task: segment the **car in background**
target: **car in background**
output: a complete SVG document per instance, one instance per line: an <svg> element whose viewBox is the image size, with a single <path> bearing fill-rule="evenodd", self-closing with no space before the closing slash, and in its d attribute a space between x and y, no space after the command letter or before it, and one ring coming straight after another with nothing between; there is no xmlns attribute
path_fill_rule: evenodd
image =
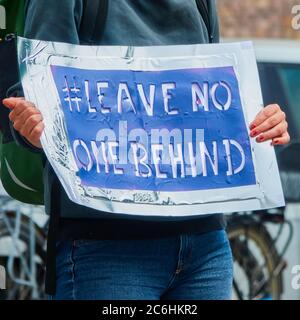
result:
<svg viewBox="0 0 300 320"><path fill-rule="evenodd" d="M276 102L282 107L287 116L291 138L292 142L296 141L300 141L300 41L282 40L266 40L262 39L253 41L257 58L263 96L265 105ZM300 161L300 154L299 156L299 163Z"/></svg>
<svg viewBox="0 0 300 320"><path fill-rule="evenodd" d="M300 41L294 40L272 39L252 39L230 38L223 38L220 42L238 42L251 40L253 43L257 60L264 103L264 105L275 103L279 104L286 114L289 125L289 134L290 132L292 142L296 141L300 141Z"/></svg>
<svg viewBox="0 0 300 320"><path fill-rule="evenodd" d="M287 146L276 146L275 149L277 156L282 183L287 205L284 209L284 216L286 220L291 222L294 232L287 250L284 255L287 265L284 274L282 298L300 300L300 291L294 289L292 285L295 275L293 271L293 267L300 265L300 252L299 248L300 238L300 41L293 40L271 39L253 39L254 48L257 60L264 104L265 105L276 103L280 105L283 110L286 114L289 125L289 131L291 138L291 143ZM281 233L282 240L277 241L276 247L280 249L284 246L284 242L289 236L288 231L284 230ZM272 238L276 238L276 226L267 226ZM251 39L227 39L222 39L222 42L237 42Z"/></svg>
<svg viewBox="0 0 300 320"><path fill-rule="evenodd" d="M300 202L300 41L284 40L266 40L262 39L253 41L257 59L264 104L267 105L273 103L279 104L286 114L291 138L291 142L287 147L277 146L275 149L277 156L284 191L287 202Z"/></svg>

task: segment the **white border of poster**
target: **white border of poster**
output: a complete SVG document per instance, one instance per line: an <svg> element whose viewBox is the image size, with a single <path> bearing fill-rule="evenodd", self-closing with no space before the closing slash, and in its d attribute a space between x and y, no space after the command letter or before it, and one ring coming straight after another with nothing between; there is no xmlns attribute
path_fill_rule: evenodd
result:
<svg viewBox="0 0 300 320"><path fill-rule="evenodd" d="M18 45L20 69L24 91L26 99L32 101L42 113L45 124L45 129L41 140L44 151L69 197L74 202L95 209L107 212L129 215L172 217L197 216L202 214L257 210L284 206L284 200L278 168L274 149L269 142L258 143L251 138L251 147L257 183L255 185L229 188L176 192L158 192L150 191L109 189L90 187L83 187L76 173L77 169L68 141L61 104L50 68L51 65L94 70L137 70L149 71L172 70L191 68L233 67L238 78L243 110L247 127L263 107L263 103L256 61L252 43L248 42L225 44L200 45L162 46L156 47L82 46L18 38Z"/></svg>

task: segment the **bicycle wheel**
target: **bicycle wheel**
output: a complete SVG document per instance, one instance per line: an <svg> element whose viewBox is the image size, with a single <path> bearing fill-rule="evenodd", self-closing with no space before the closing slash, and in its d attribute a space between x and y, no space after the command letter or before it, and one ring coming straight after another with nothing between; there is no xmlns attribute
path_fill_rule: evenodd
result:
<svg viewBox="0 0 300 320"><path fill-rule="evenodd" d="M274 271L278 265L280 259L276 249L273 245L273 241L268 231L264 225L256 222L246 224L240 223L229 223L227 229L228 235L232 250L234 261L234 294L237 299L266 299L279 300L282 293L282 281L281 274L272 276Z"/></svg>
<svg viewBox="0 0 300 320"><path fill-rule="evenodd" d="M45 267L45 261L46 257L45 248L46 237L43 231L39 227L35 226L34 232L36 241L34 262L36 262L36 279L38 298L43 300L45 297L44 289ZM30 300L32 295L32 287L18 284L7 275L6 290L2 290L0 298L2 300ZM17 246L23 251L26 263L29 264L29 247L30 239L29 218L25 216L22 216L21 221L19 238ZM11 236L3 220L0 220L0 241L6 241L11 244L8 246L12 249ZM17 278L21 279L25 279L25 273L21 263L20 259L16 255L13 266L13 271ZM14 226L15 212L6 213L11 225ZM0 256L0 264L6 267L8 259L8 255Z"/></svg>

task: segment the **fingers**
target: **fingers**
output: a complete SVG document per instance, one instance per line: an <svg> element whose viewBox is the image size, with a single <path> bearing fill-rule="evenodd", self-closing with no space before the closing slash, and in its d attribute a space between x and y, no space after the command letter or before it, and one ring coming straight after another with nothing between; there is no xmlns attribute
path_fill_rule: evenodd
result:
<svg viewBox="0 0 300 320"><path fill-rule="evenodd" d="M4 106L5 106L10 109L13 109L17 103L21 100L25 100L24 97L19 97L15 98L13 97L11 98L7 98L2 101Z"/></svg>
<svg viewBox="0 0 300 320"><path fill-rule="evenodd" d="M272 140L272 145L281 145L288 144L290 141L290 136L288 132L286 132L280 137L276 138Z"/></svg>
<svg viewBox="0 0 300 320"><path fill-rule="evenodd" d="M32 130L29 135L27 139L29 141L35 146L39 148L42 148L40 141L41 136L45 127L43 122L39 122Z"/></svg>
<svg viewBox="0 0 300 320"><path fill-rule="evenodd" d="M41 114L35 114L33 115L32 115L26 120L24 124L21 128L20 131L21 135L26 136L24 137L29 137L34 128L43 120Z"/></svg>
<svg viewBox="0 0 300 320"><path fill-rule="evenodd" d="M250 129L253 130L253 129L258 127L259 126L265 121L270 118L278 112L282 112L281 111L280 107L276 104L273 104L266 107L261 111L258 114L255 119L250 125Z"/></svg>
<svg viewBox="0 0 300 320"><path fill-rule="evenodd" d="M263 142L269 140L273 140L273 139L282 137L283 134L287 132L287 124L286 122L282 122L273 128L259 135L256 139L257 142Z"/></svg>
<svg viewBox="0 0 300 320"><path fill-rule="evenodd" d="M263 122L251 131L250 134L251 137L255 137L262 133L263 133L275 127L279 124L285 122L286 116L284 112L280 111L281 112L276 112L276 113L268 118Z"/></svg>
<svg viewBox="0 0 300 320"><path fill-rule="evenodd" d="M44 129L44 127L42 115L39 110L37 110L34 104L30 102L24 100L24 98L11 98L3 100L3 104L11 110L9 117L13 124L13 127L32 144L40 149L42 147L40 141L41 136Z"/></svg>
<svg viewBox="0 0 300 320"><path fill-rule="evenodd" d="M286 120L286 115L277 104L273 104L266 107L257 115L255 119L250 125L251 133L250 131L250 136L254 138L255 136L258 143L264 142L268 140L272 140L272 145L286 144L290 141L290 137L288 133L288 124Z"/></svg>
<svg viewBox="0 0 300 320"><path fill-rule="evenodd" d="M40 118L41 114L35 107L31 102L26 101L23 99L11 98L13 99L6 99L5 103L11 107L11 111L9 115L9 119L13 124L15 129L21 133L22 134L24 133L22 132L27 132L26 123L28 119L35 115L39 115L40 117L36 117L33 119L38 118ZM31 122L29 122L29 127L31 124Z"/></svg>
<svg viewBox="0 0 300 320"><path fill-rule="evenodd" d="M14 124L18 124L16 130L19 130L24 123L25 123L27 119L33 115L38 115L42 114L34 107L28 105L28 106L23 109L19 108L20 109L15 109L9 113L9 118Z"/></svg>
<svg viewBox="0 0 300 320"><path fill-rule="evenodd" d="M11 110L9 117L12 122L13 122L26 110L31 109L32 111L39 112L35 107L35 105L27 101L23 100L19 100L17 101L16 101L13 108L11 108L12 112Z"/></svg>

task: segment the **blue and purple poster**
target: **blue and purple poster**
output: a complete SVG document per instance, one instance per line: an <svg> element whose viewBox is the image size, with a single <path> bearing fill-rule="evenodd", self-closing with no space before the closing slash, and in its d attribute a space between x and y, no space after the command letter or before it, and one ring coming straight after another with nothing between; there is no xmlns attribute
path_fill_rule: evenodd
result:
<svg viewBox="0 0 300 320"><path fill-rule="evenodd" d="M117 189L164 191L183 191L237 187L256 184L250 141L242 107L237 78L232 67L186 69L166 71L151 71L107 70L103 71L78 69L66 67L52 66L51 68L64 113L68 136L78 168L78 174L84 186Z"/></svg>
<svg viewBox="0 0 300 320"><path fill-rule="evenodd" d="M46 127L42 143L47 156L71 200L79 204L103 211L144 216L189 216L211 213L268 208L283 202L282 192L273 148L268 144L259 145L250 139L248 126L262 106L262 101L255 60L251 44L247 43L220 45L196 45L188 46L131 48L127 47L85 47L55 43L39 42L23 39L20 45L32 47L31 56L35 58L33 64L26 58L22 60L25 70L23 81L28 98L34 101L43 114Z"/></svg>

